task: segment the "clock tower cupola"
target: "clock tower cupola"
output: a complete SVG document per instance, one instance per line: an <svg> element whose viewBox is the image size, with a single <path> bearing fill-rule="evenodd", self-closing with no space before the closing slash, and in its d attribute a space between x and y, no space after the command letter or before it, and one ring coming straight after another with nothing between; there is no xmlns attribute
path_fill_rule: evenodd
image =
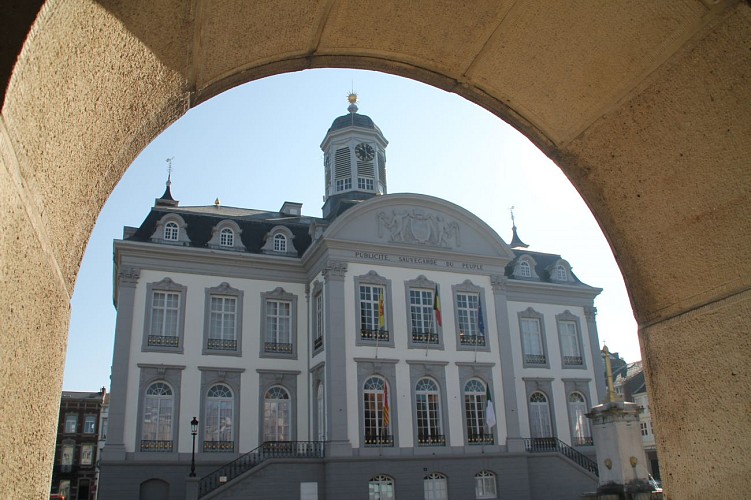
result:
<svg viewBox="0 0 751 500"><path fill-rule="evenodd" d="M336 118L327 132L321 145L324 154L325 186L323 217L331 220L348 208L371 197L387 193L386 170L386 157L385 152L388 142L370 117L358 113L357 94L351 92L348 96L348 114Z"/></svg>

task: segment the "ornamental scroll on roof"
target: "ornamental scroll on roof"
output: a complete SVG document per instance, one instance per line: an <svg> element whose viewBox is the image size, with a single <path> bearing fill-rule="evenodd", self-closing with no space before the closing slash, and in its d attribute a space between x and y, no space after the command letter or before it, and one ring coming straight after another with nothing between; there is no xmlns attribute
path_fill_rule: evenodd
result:
<svg viewBox="0 0 751 500"><path fill-rule="evenodd" d="M390 242L399 243L408 243L422 245L430 245L440 247L461 247L459 224L455 221L450 221L443 215L417 209L407 210L393 209L390 215L383 211L377 214L378 237L382 239L387 237Z"/></svg>

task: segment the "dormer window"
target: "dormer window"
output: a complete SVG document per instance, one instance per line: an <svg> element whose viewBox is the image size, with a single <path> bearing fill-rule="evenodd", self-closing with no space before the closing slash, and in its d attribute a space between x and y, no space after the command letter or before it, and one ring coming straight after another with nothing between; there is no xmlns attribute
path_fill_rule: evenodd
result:
<svg viewBox="0 0 751 500"><path fill-rule="evenodd" d="M179 229L178 225L174 222L167 222L164 227L164 240L171 241L178 241Z"/></svg>
<svg viewBox="0 0 751 500"><path fill-rule="evenodd" d="M532 276L531 271L530 264L526 261L521 261L519 265L519 272L521 277L525 277L528 278Z"/></svg>
<svg viewBox="0 0 751 500"><path fill-rule="evenodd" d="M277 233L273 239L274 244L273 247L274 251L281 252L287 252L287 239L285 235Z"/></svg>
<svg viewBox="0 0 751 500"><path fill-rule="evenodd" d="M234 231L229 228L223 228L220 233L220 246L228 247L232 247L234 244Z"/></svg>
<svg viewBox="0 0 751 500"><path fill-rule="evenodd" d="M559 264L556 268L556 279L560 281L567 281L567 274L566 270L564 266Z"/></svg>

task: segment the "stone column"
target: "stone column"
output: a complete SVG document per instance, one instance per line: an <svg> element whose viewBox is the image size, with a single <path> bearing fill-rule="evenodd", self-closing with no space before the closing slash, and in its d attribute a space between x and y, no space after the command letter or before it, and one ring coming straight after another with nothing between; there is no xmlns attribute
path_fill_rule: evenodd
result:
<svg viewBox="0 0 751 500"><path fill-rule="evenodd" d="M589 338L590 350L593 368L595 376L595 383L597 394L597 402L604 402L606 397L606 392L604 376L605 372L601 353L599 345L599 338L596 321L596 317L597 309L593 306L586 306L584 311Z"/></svg>
<svg viewBox="0 0 751 500"><path fill-rule="evenodd" d="M499 344L499 355L503 392L503 404L505 416L507 440L506 444L508 451L524 451L524 443L521 437L520 430L519 414L517 404L517 393L515 383L515 371L512 345L510 336L506 289L507 277L500 275L491 275L490 277L493 294L493 303L495 310L496 322Z"/></svg>
<svg viewBox="0 0 751 500"><path fill-rule="evenodd" d="M110 400L107 440L102 453L102 459L103 463L125 459L124 428L129 354L132 335L136 285L140 276L140 269L133 267L123 267L118 270L117 277L117 299L116 303L117 313L114 350L112 366Z"/></svg>
<svg viewBox="0 0 751 500"><path fill-rule="evenodd" d="M344 284L347 268L347 263L343 261L330 260L326 265L323 274L325 282L324 293L324 321L325 379L326 383L325 394L327 413L326 423L328 442L327 456L351 456L352 450L348 435L347 395L346 372L346 351L345 340L346 336L344 302Z"/></svg>

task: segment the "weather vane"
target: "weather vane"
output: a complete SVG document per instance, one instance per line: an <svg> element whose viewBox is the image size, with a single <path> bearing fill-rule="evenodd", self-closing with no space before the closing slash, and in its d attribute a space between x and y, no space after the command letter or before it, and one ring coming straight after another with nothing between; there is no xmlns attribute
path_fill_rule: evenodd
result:
<svg viewBox="0 0 751 500"><path fill-rule="evenodd" d="M168 181L166 182L171 182L171 173L173 169L172 162L174 159L174 157L170 157L165 160L168 165Z"/></svg>
<svg viewBox="0 0 751 500"><path fill-rule="evenodd" d="M513 209L514 211L515 206L511 206L509 209L510 211L512 222L512 226L515 226L515 221L514 214Z"/></svg>

